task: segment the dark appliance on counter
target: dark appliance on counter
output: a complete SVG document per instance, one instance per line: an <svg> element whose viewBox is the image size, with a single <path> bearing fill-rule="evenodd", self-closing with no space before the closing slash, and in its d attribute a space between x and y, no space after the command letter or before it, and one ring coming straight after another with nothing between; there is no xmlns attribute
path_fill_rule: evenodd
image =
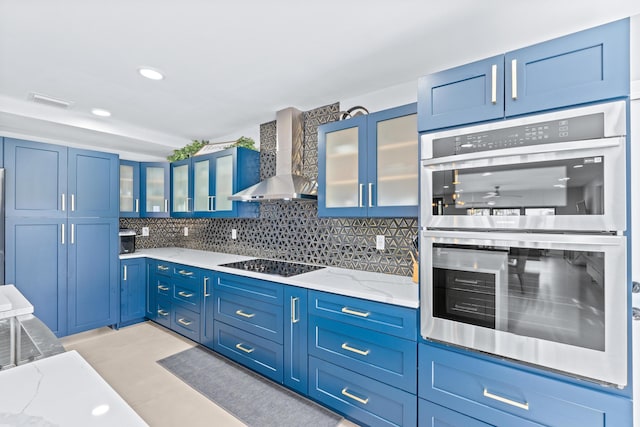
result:
<svg viewBox="0 0 640 427"><path fill-rule="evenodd" d="M129 229L120 229L119 232L120 254L126 254L135 252L135 243L136 231Z"/></svg>
<svg viewBox="0 0 640 427"><path fill-rule="evenodd" d="M241 270L254 272L285 277L289 277L325 268L325 267L306 264L299 264L290 262L256 258L258 259L222 264L219 266L233 268Z"/></svg>
<svg viewBox="0 0 640 427"><path fill-rule="evenodd" d="M624 387L628 380L627 340L628 328L626 165L627 126L625 101L617 101L499 121L421 135L420 254L421 335L426 339L492 354L617 387Z"/></svg>

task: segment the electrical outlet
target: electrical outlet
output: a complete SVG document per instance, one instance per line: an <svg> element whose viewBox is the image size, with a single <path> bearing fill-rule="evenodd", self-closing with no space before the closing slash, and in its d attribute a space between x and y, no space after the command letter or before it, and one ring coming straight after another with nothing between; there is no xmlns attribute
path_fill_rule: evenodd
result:
<svg viewBox="0 0 640 427"><path fill-rule="evenodd" d="M149 236L149 227L142 227L142 236Z"/></svg>
<svg viewBox="0 0 640 427"><path fill-rule="evenodd" d="M237 231L236 229L232 229L231 232L231 238L233 239L237 239Z"/></svg>
<svg viewBox="0 0 640 427"><path fill-rule="evenodd" d="M189 231L188 227L185 226L183 230L183 234L184 236L188 236L189 235Z"/></svg>
<svg viewBox="0 0 640 427"><path fill-rule="evenodd" d="M377 235L376 238L376 249L379 250L384 250L385 248L385 236L383 235Z"/></svg>

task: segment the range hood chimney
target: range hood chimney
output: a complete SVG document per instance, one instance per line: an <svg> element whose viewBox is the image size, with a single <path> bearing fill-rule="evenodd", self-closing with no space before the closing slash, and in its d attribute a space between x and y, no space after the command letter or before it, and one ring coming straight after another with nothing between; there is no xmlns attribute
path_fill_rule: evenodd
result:
<svg viewBox="0 0 640 427"><path fill-rule="evenodd" d="M302 176L303 156L303 113L295 108L287 108L276 113L276 175L237 193L229 197L230 200L239 201L299 200L317 200L317 182Z"/></svg>

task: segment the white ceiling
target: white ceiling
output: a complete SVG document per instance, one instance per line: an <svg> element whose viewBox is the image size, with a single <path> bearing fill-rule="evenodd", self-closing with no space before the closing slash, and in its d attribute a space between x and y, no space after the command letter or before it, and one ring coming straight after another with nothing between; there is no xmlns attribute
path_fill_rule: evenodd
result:
<svg viewBox="0 0 640 427"><path fill-rule="evenodd" d="M290 106L305 110L335 102L362 97L385 88L415 82L419 76L639 13L639 0L321 0L314 2L295 0L110 0L0 0L0 134L119 152L123 158L159 160L194 139L229 141L245 135L257 138L259 124L275 119L275 111ZM27 98L31 91L74 102L67 110L35 103ZM136 74L139 66L149 66L163 71L167 78L158 82L145 79ZM94 106L112 111L111 118L98 118L89 113ZM389 96L389 108L395 100Z"/></svg>

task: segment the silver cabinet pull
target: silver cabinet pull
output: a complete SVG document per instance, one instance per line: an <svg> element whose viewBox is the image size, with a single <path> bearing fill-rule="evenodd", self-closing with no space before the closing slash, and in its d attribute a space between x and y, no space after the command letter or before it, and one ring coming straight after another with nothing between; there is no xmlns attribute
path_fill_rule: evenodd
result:
<svg viewBox="0 0 640 427"><path fill-rule="evenodd" d="M139 211L139 199L135 199L135 212L138 213Z"/></svg>
<svg viewBox="0 0 640 427"><path fill-rule="evenodd" d="M341 310L342 313L349 314L357 316L366 318L369 317L370 313L371 312L364 312L353 310L347 307L343 307Z"/></svg>
<svg viewBox="0 0 640 427"><path fill-rule="evenodd" d="M65 193L62 193L61 196L61 210L64 211L66 210L66 197Z"/></svg>
<svg viewBox="0 0 640 427"><path fill-rule="evenodd" d="M256 349L252 348L248 348L244 347L242 343L239 343L235 346L237 349L249 354L253 352Z"/></svg>
<svg viewBox="0 0 640 427"><path fill-rule="evenodd" d="M163 291L168 291L169 289L169 287L162 285L158 285L158 290Z"/></svg>
<svg viewBox="0 0 640 427"><path fill-rule="evenodd" d="M168 212L169 210L168 203L168 199L165 199L164 202L165 205L164 212Z"/></svg>
<svg viewBox="0 0 640 427"><path fill-rule="evenodd" d="M195 273L188 271L184 270L180 270L179 273L180 274L184 276L191 276Z"/></svg>
<svg viewBox="0 0 640 427"><path fill-rule="evenodd" d="M158 314L167 317L169 313L166 311L162 309L158 309Z"/></svg>
<svg viewBox="0 0 640 427"><path fill-rule="evenodd" d="M71 229L70 244L74 244L75 242L75 224L72 223L71 225Z"/></svg>
<svg viewBox="0 0 640 427"><path fill-rule="evenodd" d="M516 100L518 96L517 89L517 59L512 59L511 63L512 83L512 100Z"/></svg>
<svg viewBox="0 0 640 427"><path fill-rule="evenodd" d="M529 405L527 402L523 403L512 400L495 394L491 393L484 387L483 395L488 398L494 400L513 406L525 410L529 410Z"/></svg>
<svg viewBox="0 0 640 427"><path fill-rule="evenodd" d="M65 245L65 225L63 222L61 225L61 245Z"/></svg>
<svg viewBox="0 0 640 427"><path fill-rule="evenodd" d="M361 350L350 346L346 343L343 343L341 346L342 349L361 355L366 356L370 353L370 349L365 350Z"/></svg>
<svg viewBox="0 0 640 427"><path fill-rule="evenodd" d="M491 100L492 104L496 104L497 102L497 64L493 64L491 68Z"/></svg>
<svg viewBox="0 0 640 427"><path fill-rule="evenodd" d="M368 404L369 398L361 398L349 392L347 387L346 387L342 389L341 394L354 400L364 405Z"/></svg>
<svg viewBox="0 0 640 427"><path fill-rule="evenodd" d="M190 321L186 321L185 319L181 318L180 317L177 321L184 326L188 326L192 324L194 322Z"/></svg>
<svg viewBox="0 0 640 427"><path fill-rule="evenodd" d="M478 285L478 280L468 280L464 279L454 278L454 282L473 285Z"/></svg>
<svg viewBox="0 0 640 427"><path fill-rule="evenodd" d="M190 298L195 294L191 293L188 293L183 291L179 291L178 294L178 295L186 298Z"/></svg>
<svg viewBox="0 0 640 427"><path fill-rule="evenodd" d="M363 192L364 184L359 184L359 207L364 207L363 200Z"/></svg>
<svg viewBox="0 0 640 427"><path fill-rule="evenodd" d="M211 212L215 212L216 210L215 204L215 200L216 196L209 196L209 209Z"/></svg>
<svg viewBox="0 0 640 427"><path fill-rule="evenodd" d="M75 210L75 195L73 192L71 195L71 211L74 212Z"/></svg>
<svg viewBox="0 0 640 427"><path fill-rule="evenodd" d="M124 265L123 268L123 280L126 281L127 281L127 265Z"/></svg>
<svg viewBox="0 0 640 427"><path fill-rule="evenodd" d="M373 183L369 182L371 183L368 183L368 205L369 207L373 207Z"/></svg>
<svg viewBox="0 0 640 427"><path fill-rule="evenodd" d="M203 293L204 297L206 297L210 296L210 295L207 290L209 286L209 277L204 277L203 284Z"/></svg>
<svg viewBox="0 0 640 427"><path fill-rule="evenodd" d="M241 310L242 309L237 309L235 313L240 316L247 318L253 318L255 315L255 313L246 313Z"/></svg>
<svg viewBox="0 0 640 427"><path fill-rule="evenodd" d="M291 323L297 323L300 321L298 305L299 303L299 297L291 297Z"/></svg>
<svg viewBox="0 0 640 427"><path fill-rule="evenodd" d="M158 264L157 269L161 271L165 271L169 270L169 266L159 265Z"/></svg>

